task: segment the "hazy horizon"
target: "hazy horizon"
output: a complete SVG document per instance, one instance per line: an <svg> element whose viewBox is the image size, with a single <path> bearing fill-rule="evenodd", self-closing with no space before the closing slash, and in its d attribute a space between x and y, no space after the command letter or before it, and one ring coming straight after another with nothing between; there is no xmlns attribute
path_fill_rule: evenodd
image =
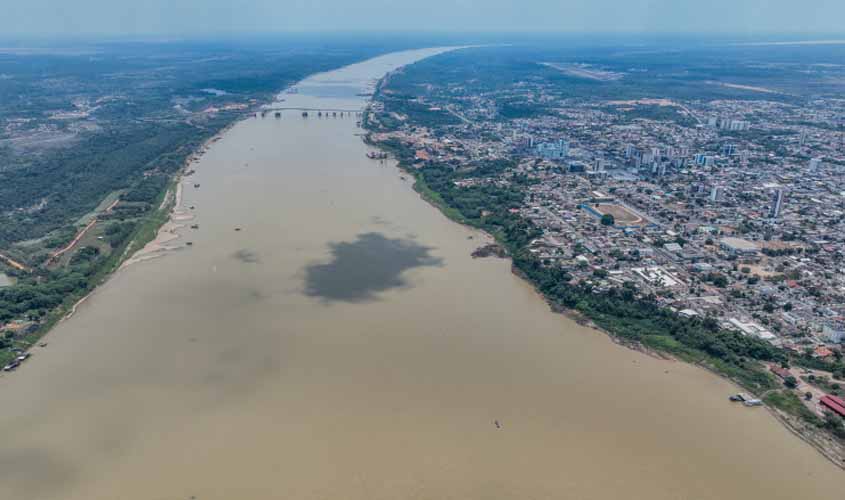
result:
<svg viewBox="0 0 845 500"><path fill-rule="evenodd" d="M430 0L423 2L380 0L360 0L354 3L343 0L148 0L142 3L119 0L78 0L66 3L53 0L3 0L0 4L4 13L0 20L0 31L4 37L90 35L123 36L192 36L239 33L403 31L410 32L513 32L637 34L647 33L660 34L704 33L754 36L780 33L816 35L842 33L841 19L845 18L845 2L834 0L812 0L802 3L784 0L713 0L709 2L685 0L533 0L518 2L511 0Z"/></svg>

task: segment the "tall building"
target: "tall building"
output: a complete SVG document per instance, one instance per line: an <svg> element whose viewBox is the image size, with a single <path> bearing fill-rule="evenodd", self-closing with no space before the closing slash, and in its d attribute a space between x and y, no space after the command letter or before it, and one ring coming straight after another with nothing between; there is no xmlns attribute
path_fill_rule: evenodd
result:
<svg viewBox="0 0 845 500"><path fill-rule="evenodd" d="M699 154L695 154L694 159L696 165L701 166L709 167L715 165L715 159L712 155Z"/></svg>
<svg viewBox="0 0 845 500"><path fill-rule="evenodd" d="M710 201L713 202L717 202L721 200L723 195L723 188L720 186L714 186L711 190L710 197Z"/></svg>
<svg viewBox="0 0 845 500"><path fill-rule="evenodd" d="M538 144L535 148L536 153L541 157L548 160L561 160L566 158L569 153L569 146L567 141L560 140L555 143L544 143Z"/></svg>
<svg viewBox="0 0 845 500"><path fill-rule="evenodd" d="M744 131L750 129L750 123L746 121L738 120L731 120L730 130L735 131Z"/></svg>
<svg viewBox="0 0 845 500"><path fill-rule="evenodd" d="M722 148L722 152L723 156L732 156L736 154L736 146L737 145L733 144L728 143L730 144L724 144Z"/></svg>
<svg viewBox="0 0 845 500"><path fill-rule="evenodd" d="M812 158L809 162L809 169L814 170L818 169L822 166L822 162L821 158Z"/></svg>
<svg viewBox="0 0 845 500"><path fill-rule="evenodd" d="M773 192L770 206L769 211L769 218L778 218L781 214L783 208L784 198L784 189L778 189Z"/></svg>
<svg viewBox="0 0 845 500"><path fill-rule="evenodd" d="M721 119L718 124L718 128L723 130L736 131L744 131L750 129L750 123L746 121L742 120L725 119Z"/></svg>

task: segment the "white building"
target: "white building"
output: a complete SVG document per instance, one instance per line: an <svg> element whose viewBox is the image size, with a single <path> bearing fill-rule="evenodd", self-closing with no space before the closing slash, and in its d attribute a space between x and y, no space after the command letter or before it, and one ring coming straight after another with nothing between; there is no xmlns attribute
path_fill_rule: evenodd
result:
<svg viewBox="0 0 845 500"><path fill-rule="evenodd" d="M784 189L776 189L773 193L768 215L773 219L778 218L781 214L783 206L784 200Z"/></svg>
<svg viewBox="0 0 845 500"><path fill-rule="evenodd" d="M769 331L758 324L753 322L743 322L735 318L730 318L728 321L733 328L740 331L743 335L756 337L765 340L770 341L776 339L776 336Z"/></svg>
<svg viewBox="0 0 845 500"><path fill-rule="evenodd" d="M561 140L555 143L541 143L536 146L535 149L536 154L546 160L564 160L569 154L569 146L567 141Z"/></svg>
<svg viewBox="0 0 845 500"><path fill-rule="evenodd" d="M822 332L824 339L831 343L841 343L845 342L845 323L839 322L830 322L823 325Z"/></svg>
<svg viewBox="0 0 845 500"><path fill-rule="evenodd" d="M729 253L735 255L756 255L759 249L755 243L741 238L729 237L725 237L720 240L720 248Z"/></svg>
<svg viewBox="0 0 845 500"><path fill-rule="evenodd" d="M721 200L723 196L723 188L720 186L714 186L711 190L710 194L710 198L709 196L711 202L717 202Z"/></svg>

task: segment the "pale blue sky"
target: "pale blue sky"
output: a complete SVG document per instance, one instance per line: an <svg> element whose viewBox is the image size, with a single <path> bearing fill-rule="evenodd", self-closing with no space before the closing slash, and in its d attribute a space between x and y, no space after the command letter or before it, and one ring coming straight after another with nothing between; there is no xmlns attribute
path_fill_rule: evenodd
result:
<svg viewBox="0 0 845 500"><path fill-rule="evenodd" d="M835 33L845 31L845 0L0 0L0 35L43 34L152 34L197 35L213 33L362 30L469 31L511 31L725 33L754 34L777 32L814 32Z"/></svg>

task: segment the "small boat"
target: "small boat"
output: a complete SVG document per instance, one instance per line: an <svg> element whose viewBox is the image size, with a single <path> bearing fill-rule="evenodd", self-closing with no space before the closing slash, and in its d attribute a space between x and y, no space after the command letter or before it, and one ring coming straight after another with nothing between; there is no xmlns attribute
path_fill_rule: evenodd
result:
<svg viewBox="0 0 845 500"><path fill-rule="evenodd" d="M305 118L307 118L309 116L307 111L303 111L302 113L302 117Z"/></svg>
<svg viewBox="0 0 845 500"><path fill-rule="evenodd" d="M197 224L193 224L189 227L192 229L199 229L199 225Z"/></svg>
<svg viewBox="0 0 845 500"><path fill-rule="evenodd" d="M3 371L10 372L14 370L21 365L18 361L12 361L12 362L8 364L3 367Z"/></svg>
<svg viewBox="0 0 845 500"><path fill-rule="evenodd" d="M759 399L751 399L743 401L743 404L748 407L752 407L761 406L763 405L763 402Z"/></svg>
<svg viewBox="0 0 845 500"><path fill-rule="evenodd" d="M194 186L194 188L199 188L200 186L200 184L199 183L195 183Z"/></svg>
<svg viewBox="0 0 845 500"><path fill-rule="evenodd" d="M193 242L189 241L187 242L186 243L187 246L192 246L193 244Z"/></svg>
<svg viewBox="0 0 845 500"><path fill-rule="evenodd" d="M281 116L281 112L276 112L275 114L275 118L280 118Z"/></svg>
<svg viewBox="0 0 845 500"><path fill-rule="evenodd" d="M241 228L239 227L237 227L234 229L237 233L237 231L241 231Z"/></svg>

